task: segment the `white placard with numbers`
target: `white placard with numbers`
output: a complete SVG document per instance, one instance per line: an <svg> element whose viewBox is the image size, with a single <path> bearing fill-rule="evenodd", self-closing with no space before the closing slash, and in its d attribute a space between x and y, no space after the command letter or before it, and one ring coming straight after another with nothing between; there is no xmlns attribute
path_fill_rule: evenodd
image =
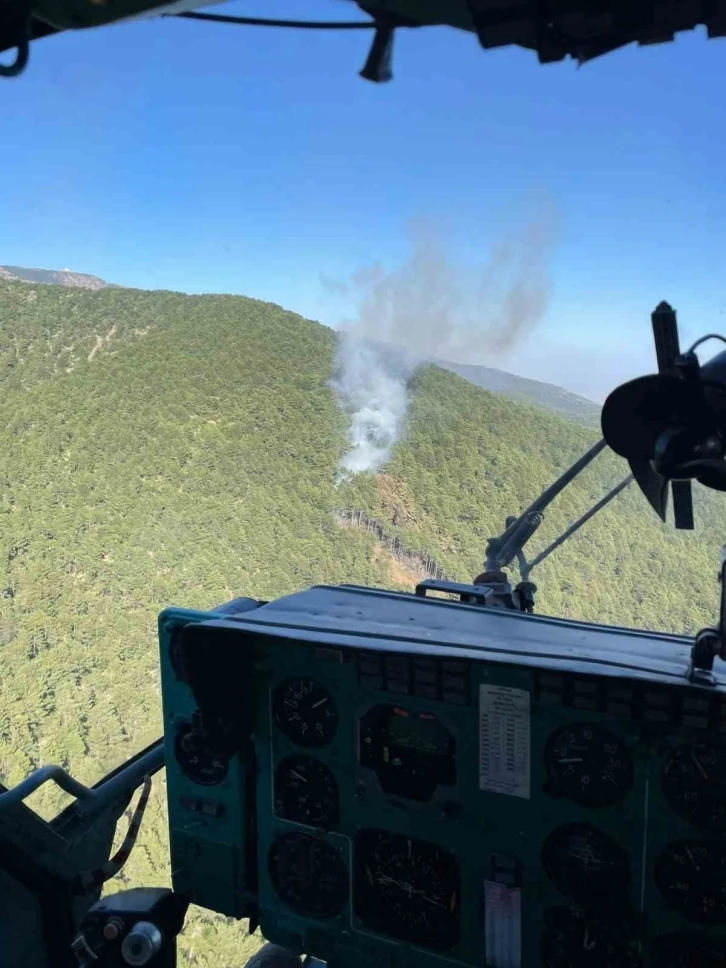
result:
<svg viewBox="0 0 726 968"><path fill-rule="evenodd" d="M479 710L480 756L479 785L481 790L529 799L530 795L530 693L526 690L481 683L479 690Z"/></svg>

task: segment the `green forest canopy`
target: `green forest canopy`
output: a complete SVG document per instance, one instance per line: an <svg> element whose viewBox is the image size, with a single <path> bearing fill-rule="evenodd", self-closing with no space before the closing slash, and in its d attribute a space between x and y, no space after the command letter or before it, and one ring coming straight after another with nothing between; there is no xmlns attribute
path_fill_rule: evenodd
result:
<svg viewBox="0 0 726 968"><path fill-rule="evenodd" d="M155 625L157 613L168 603L206 609L241 594L271 599L318 581L390 586L401 577L372 534L338 526L335 507L359 508L411 548L430 555L452 576L469 581L480 569L486 540L595 441L598 432L542 410L521 407L434 366L417 371L411 381L412 401L406 433L384 474L333 488L337 462L345 446L346 421L329 387L335 345L333 331L269 303L234 296L198 296L111 288L92 291L0 281L0 390L4 418L0 462L0 779L11 785L40 764L60 763L89 783L162 733ZM537 570L539 611L609 623L690 632L715 620L718 552L726 527L726 506L716 494L698 492L696 533L678 533L658 521L636 489L628 490ZM554 504L532 546L536 552L628 472L621 460L605 454ZM187 964L219 968L241 964L241 927L197 910L181 941ZM155 796L124 878L136 884L168 882L163 781L157 781ZM58 806L49 791L32 801L46 815Z"/></svg>

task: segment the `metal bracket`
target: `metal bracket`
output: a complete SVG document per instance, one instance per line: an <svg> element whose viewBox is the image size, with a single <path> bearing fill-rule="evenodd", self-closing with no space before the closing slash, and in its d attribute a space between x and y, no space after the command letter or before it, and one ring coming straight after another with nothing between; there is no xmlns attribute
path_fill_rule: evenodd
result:
<svg viewBox="0 0 726 968"><path fill-rule="evenodd" d="M692 648L687 677L690 681L704 685L715 685L716 680L713 671L714 660L718 658L726 661L726 546L722 546L719 579L721 586L721 597L719 619L719 625L715 628L705 628L696 635Z"/></svg>
<svg viewBox="0 0 726 968"><path fill-rule="evenodd" d="M23 73L29 61L30 37L30 25L31 15L29 7L25 4L9 3L0 5L0 35L3 39L4 45L11 50L14 46L17 50L16 57L13 63L9 64L0 63L0 77L16 77ZM6 36L10 41L5 43Z"/></svg>

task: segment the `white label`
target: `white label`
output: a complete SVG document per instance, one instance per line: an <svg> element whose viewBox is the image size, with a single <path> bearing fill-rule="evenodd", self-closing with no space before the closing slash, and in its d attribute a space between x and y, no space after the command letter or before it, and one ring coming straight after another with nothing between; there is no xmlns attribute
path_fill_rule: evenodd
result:
<svg viewBox="0 0 726 968"><path fill-rule="evenodd" d="M493 881L484 881L485 925L485 963L492 968L521 968L521 894L519 890L512 889Z"/></svg>
<svg viewBox="0 0 726 968"><path fill-rule="evenodd" d="M526 690L485 684L481 684L479 692L480 734L480 759L479 782L481 790L529 799L530 795L530 693Z"/></svg>

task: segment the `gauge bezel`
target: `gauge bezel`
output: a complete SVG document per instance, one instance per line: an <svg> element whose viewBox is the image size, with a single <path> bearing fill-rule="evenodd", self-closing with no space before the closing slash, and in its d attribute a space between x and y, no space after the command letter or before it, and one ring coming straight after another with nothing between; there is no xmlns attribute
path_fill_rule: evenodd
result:
<svg viewBox="0 0 726 968"><path fill-rule="evenodd" d="M311 828L332 831L338 828L340 821L340 794L337 780L332 770L320 759L305 753L293 753L282 759L276 766L273 777L273 807L275 816L279 819ZM285 792L280 789L284 779L283 775L295 768L302 774L310 767L319 772L319 778L328 783L332 792L330 809L328 813L318 818L305 817L292 810L281 810L279 805Z"/></svg>
<svg viewBox="0 0 726 968"><path fill-rule="evenodd" d="M608 917L601 912L595 912L571 905L561 905L544 911L544 926L541 938L541 960L543 968L572 968L573 962L564 952L565 962L554 949L559 937L565 944L571 939L576 939L578 931L592 929L607 946L603 954L589 959L587 955L579 961L578 968L642 968L642 958L635 948L635 935L629 923L621 918L617 920Z"/></svg>
<svg viewBox="0 0 726 968"><path fill-rule="evenodd" d="M191 722L187 722L179 725L176 730L174 737L174 752L176 763L185 777L197 785L207 787L218 786L226 779L229 771L230 758L211 749L204 741L200 729ZM197 736L200 750L211 757L217 759L223 766L223 772L213 780L205 779L189 769L187 762L189 753L181 748L182 741L190 736Z"/></svg>
<svg viewBox="0 0 726 968"><path fill-rule="evenodd" d="M285 678L275 686L271 693L270 706L273 719L277 727L290 743L302 749L321 749L333 742L337 733L339 722L338 709L331 691L325 683L308 675L293 675ZM330 703L327 710L332 710L332 715L324 718L332 720L327 730L322 728L318 733L317 728L311 730L307 736L289 725L293 721L288 714L283 715L281 705L289 701L285 698L295 683L310 683L315 691L323 695L323 701Z"/></svg>
<svg viewBox="0 0 726 968"><path fill-rule="evenodd" d="M358 717L358 761L361 768L374 772L384 793L419 803L426 803L434 797L439 787L455 788L457 781L456 739L438 716L424 709L418 709L404 703L387 703L383 702L370 707ZM434 722L447 746L445 752L433 752L417 749L407 749L391 735L391 723L405 720L411 723Z"/></svg>
<svg viewBox="0 0 726 968"><path fill-rule="evenodd" d="M549 795L565 798L583 807L599 809L612 806L622 801L632 790L635 776L633 759L625 740L597 722L579 720L558 726L547 738L543 756L547 779L545 790ZM567 733L575 733L589 731L594 735L582 738L584 743L598 743L605 748L603 755L613 757L619 756L623 758L621 769L622 781L616 783L611 791L603 787L607 777L602 774L611 772L614 768L612 762L602 766L595 764L588 766L586 757L582 758L583 767L579 771L571 762L562 770L555 751ZM597 784L590 786L590 773L583 773L584 769L594 769L598 769L601 775ZM606 746L615 746L615 751L608 750ZM587 785L581 783L587 776ZM576 785L579 776L581 786Z"/></svg>
<svg viewBox="0 0 726 968"><path fill-rule="evenodd" d="M697 782L695 790L688 790L688 780L675 778L671 779L668 774L669 769L690 755L697 767L696 774L700 771L706 784L709 778L705 772L702 760L703 755L715 754L726 760L726 746L714 738L697 740L692 744L673 747L662 766L660 780L661 795L670 809L679 817L697 829L716 834L726 830L726 778L717 781L723 796L722 809L723 813L722 817L702 816L708 812L708 804L718 803L718 796L709 797L709 789L699 790L700 781ZM683 798L682 803L678 797L679 790L696 794L691 798ZM706 804L705 808L699 807L699 792L704 794ZM721 775L717 769L714 773L714 779Z"/></svg>
<svg viewBox="0 0 726 968"><path fill-rule="evenodd" d="M542 865L551 883L564 895L578 905L599 906L618 905L624 908L631 881L630 866L626 850L603 830L587 822L575 822L558 826L552 830L542 843L541 852ZM568 838L579 835L610 853L614 861L614 865L609 873L589 881L585 868L572 864L567 868L557 854L558 847L561 855L576 856L562 850Z"/></svg>
<svg viewBox="0 0 726 968"><path fill-rule="evenodd" d="M350 893L350 874L342 855L341 847L319 835L306 831L281 831L274 837L267 851L267 871L271 886L277 898L294 914L319 920L329 920L340 916L344 909L348 906ZM301 905L298 900L292 901L290 893L286 891L278 876L280 872L276 864L279 858L276 854L283 847L302 844L319 851L331 865L335 882L325 893L326 904L310 905ZM307 883L302 892L303 898L310 902L316 898L316 891L321 892L321 882L317 873Z"/></svg>
<svg viewBox="0 0 726 968"><path fill-rule="evenodd" d="M462 879L459 862L453 853L439 844L393 831L376 828L364 828L358 832L353 842L353 910L358 929L368 931L431 952L443 953L453 951L460 943ZM387 864L393 863L397 855L395 848L399 841L401 846L397 856L409 852L409 856L414 857L417 851L427 857L431 870L439 879L435 889L443 888L444 896L450 898L448 909L440 914L435 924L427 923L428 933L423 929L420 922L408 924L400 909L369 886L369 878L381 865L381 860L372 861L376 850L384 850ZM408 885L413 891L413 882ZM429 909L421 908L431 914Z"/></svg>
<svg viewBox="0 0 726 968"><path fill-rule="evenodd" d="M690 924L697 925L703 928L720 927L726 925L726 847L719 842L690 839L672 840L665 845L656 858L653 867L653 880L660 896L669 908ZM669 875L675 879L675 885L690 883L699 894L701 899L709 893L717 892L721 900L720 905L714 905L713 916L695 915L691 905L680 903L670 884L664 888L663 882L673 865L684 868ZM714 879L713 885L707 884L709 890L702 884L697 887L693 883L704 879L707 883L710 876ZM682 865L676 863L675 858L678 852L686 857ZM718 871L714 863L717 857L720 861L721 873L719 886ZM700 876L694 879L690 867ZM703 871L698 867L699 863L705 866Z"/></svg>

